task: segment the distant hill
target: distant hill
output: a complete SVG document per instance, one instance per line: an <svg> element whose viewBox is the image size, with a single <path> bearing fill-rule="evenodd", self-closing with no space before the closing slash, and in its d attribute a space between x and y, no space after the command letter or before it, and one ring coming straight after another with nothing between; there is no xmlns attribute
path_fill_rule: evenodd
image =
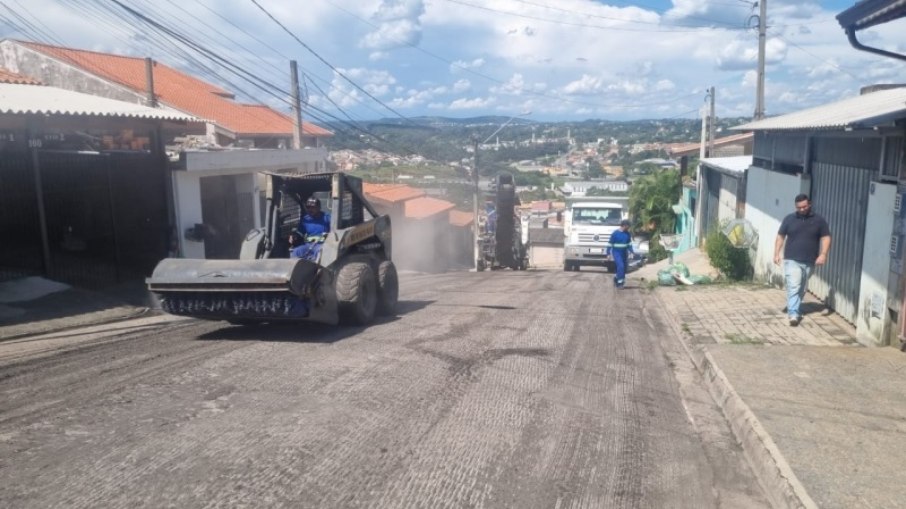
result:
<svg viewBox="0 0 906 509"><path fill-rule="evenodd" d="M595 119L580 121L546 122L503 116L484 116L461 118L434 116L403 118L384 118L356 123L356 128L351 128L348 123L327 123L327 127L337 134L325 141L329 150L351 149L356 150L372 149L400 155L420 154L432 160L446 162L459 161L469 156L473 137L484 140L505 123L510 122L496 137L502 142L537 140L549 140L554 154L561 153L568 137L577 143L596 143L600 140L614 140L622 147L647 143L681 143L699 141L701 133L701 119L654 119L627 121L615 121ZM717 119L717 133L729 134L728 128L748 121L748 118ZM489 153L483 157L497 158Z"/></svg>

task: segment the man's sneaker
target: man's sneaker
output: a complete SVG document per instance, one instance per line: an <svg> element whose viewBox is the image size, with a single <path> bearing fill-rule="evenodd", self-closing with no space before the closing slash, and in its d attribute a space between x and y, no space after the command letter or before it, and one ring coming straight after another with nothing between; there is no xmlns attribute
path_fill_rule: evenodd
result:
<svg viewBox="0 0 906 509"><path fill-rule="evenodd" d="M791 317L789 321L789 325L793 327L797 326L800 324L801 320L801 316L796 316L798 317Z"/></svg>

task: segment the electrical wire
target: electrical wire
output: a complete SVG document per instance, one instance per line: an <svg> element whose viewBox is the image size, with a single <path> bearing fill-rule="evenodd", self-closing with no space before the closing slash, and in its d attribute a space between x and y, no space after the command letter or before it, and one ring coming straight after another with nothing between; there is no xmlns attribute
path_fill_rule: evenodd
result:
<svg viewBox="0 0 906 509"><path fill-rule="evenodd" d="M448 2L461 5L481 10L502 14L554 24L586 28L598 29L608 31L624 31L635 32L658 33L684 33L697 32L710 29L708 28L694 28L679 30L655 30L636 28L606 26L556 20L541 17L501 10L475 4L461 0L444 0ZM607 19L615 19L625 22L630 22L627 20L612 18L604 18ZM726 29L730 30L735 29L727 27Z"/></svg>

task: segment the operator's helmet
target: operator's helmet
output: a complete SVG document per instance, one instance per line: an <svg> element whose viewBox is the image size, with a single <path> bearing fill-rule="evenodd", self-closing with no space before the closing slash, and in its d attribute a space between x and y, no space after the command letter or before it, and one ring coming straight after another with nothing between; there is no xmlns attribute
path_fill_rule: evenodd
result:
<svg viewBox="0 0 906 509"><path fill-rule="evenodd" d="M623 219L620 223L620 226L631 226L631 221L627 219Z"/></svg>
<svg viewBox="0 0 906 509"><path fill-rule="evenodd" d="M305 203L305 208L311 207L315 207L319 209L321 208L321 203L319 199L313 196L307 199Z"/></svg>

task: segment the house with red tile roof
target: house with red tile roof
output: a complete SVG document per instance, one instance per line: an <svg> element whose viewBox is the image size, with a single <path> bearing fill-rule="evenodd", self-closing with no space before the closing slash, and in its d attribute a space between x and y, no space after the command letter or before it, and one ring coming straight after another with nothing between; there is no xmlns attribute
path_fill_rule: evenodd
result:
<svg viewBox="0 0 906 509"><path fill-rule="evenodd" d="M234 93L159 62L151 62L151 81L148 80L148 61L144 58L82 50L8 39L0 42L0 66L49 85L130 102L145 104L156 102L211 122L210 141L220 146L240 144L257 148L290 148L293 134L293 123L291 117L263 105L238 102ZM332 136L332 132L303 120L302 131L302 147L321 147L323 138Z"/></svg>
<svg viewBox="0 0 906 509"><path fill-rule="evenodd" d="M455 210L455 203L427 196L424 190L402 184L386 184L364 183L363 192L376 210L390 216L393 227L393 256L396 264L403 269L434 272L447 270L452 267L468 266L472 256L472 214Z"/></svg>
<svg viewBox="0 0 906 509"><path fill-rule="evenodd" d="M194 258L238 258L240 242L250 228L262 226L261 204L264 188L262 171L287 172L326 171L327 153L322 140L333 133L304 121L300 134L302 149L292 151L293 123L289 116L266 106L239 102L232 92L162 63L143 58L105 53L7 39L0 41L0 67L45 84L77 92L145 106L171 109L206 120L205 129L199 133L161 132L159 136L174 161L171 167L172 199L168 205L176 222L179 255ZM204 225L205 237L181 233L198 230L195 225ZM114 149L130 148L117 143Z"/></svg>

